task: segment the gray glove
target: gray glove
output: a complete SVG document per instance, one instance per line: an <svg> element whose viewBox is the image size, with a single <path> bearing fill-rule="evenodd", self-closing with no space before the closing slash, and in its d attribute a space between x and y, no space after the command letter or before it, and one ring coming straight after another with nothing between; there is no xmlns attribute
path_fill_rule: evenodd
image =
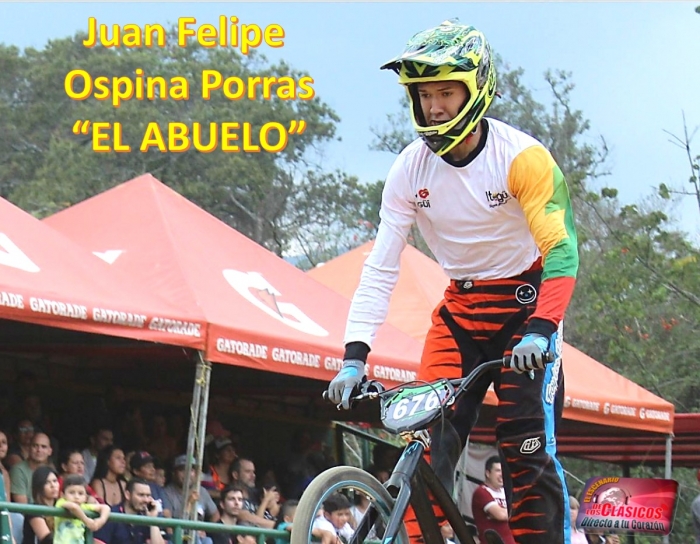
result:
<svg viewBox="0 0 700 544"><path fill-rule="evenodd" d="M352 393L363 381L365 377L365 363L358 359L348 359L344 361L343 366L337 375L330 383L328 387L328 399L335 404L340 405L346 410L350 408L350 403L349 398Z"/></svg>
<svg viewBox="0 0 700 544"><path fill-rule="evenodd" d="M535 333L530 333L525 335L517 345L513 348L511 357L510 368L514 370L518 373L529 372L536 370L543 370L547 363L546 356L549 345L549 339L542 335Z"/></svg>

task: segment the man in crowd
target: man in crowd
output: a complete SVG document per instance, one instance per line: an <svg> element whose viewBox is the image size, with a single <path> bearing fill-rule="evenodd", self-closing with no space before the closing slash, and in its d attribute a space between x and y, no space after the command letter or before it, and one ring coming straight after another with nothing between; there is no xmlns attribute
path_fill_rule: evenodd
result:
<svg viewBox="0 0 700 544"><path fill-rule="evenodd" d="M36 433L32 439L30 447L29 457L13 466L10 473L12 502L21 503L33 503L31 485L33 472L37 467L48 464L52 449L49 437L43 433Z"/></svg>
<svg viewBox="0 0 700 544"><path fill-rule="evenodd" d="M94 538L108 544L165 544L165 540L162 535L160 529L156 526L135 525L108 521L102 528L94 534ZM111 513L123 513L131 515L142 515L154 518L158 517L157 506L151 494L151 489L147 481L138 477L134 477L128 482L125 493L125 499L121 504L111 507Z"/></svg>
<svg viewBox="0 0 700 544"><path fill-rule="evenodd" d="M183 490L185 482L187 458L186 455L180 455L174 459L173 465L172 480L170 484L165 487L164 492L166 502L172 510L172 516L180 519L184 518L185 511L183 503ZM190 497L190 504L196 503L198 515L203 520L213 522L218 522L220 517L219 512L214 502L207 491L200 485L199 490L192 489ZM196 475L194 463L192 463L190 481L193 483Z"/></svg>
<svg viewBox="0 0 700 544"><path fill-rule="evenodd" d="M475 490L472 499L472 512L481 542L486 542L485 531L491 529L498 533L504 544L515 544L508 522L508 512L503 480L500 458L494 455L488 458L485 464L485 482Z"/></svg>
<svg viewBox="0 0 700 544"><path fill-rule="evenodd" d="M167 504L163 488L156 483L156 477L155 460L147 451L136 451L130 460L130 466L133 475L147 481L151 489L151 495L157 506L157 513L168 518L172 517L171 507Z"/></svg>
<svg viewBox="0 0 700 544"><path fill-rule="evenodd" d="M221 493L221 497L219 503L221 514L220 518L218 522L224 525L230 526L237 525L239 521L238 517L243 507L244 497L245 490L238 484L233 484L226 487ZM235 538L231 533L217 532L212 532L208 535L212 538L214 544L230 544L235 543Z"/></svg>
<svg viewBox="0 0 700 544"><path fill-rule="evenodd" d="M271 529L274 528L275 520L273 516L267 515L267 506L271 504L277 491L274 489L264 490L264 496L260 499L260 494L256 487L256 475L255 466L252 460L240 457L234 461L231 469L233 481L241 486L244 490L244 496L243 507L238 516L239 521L243 521L254 524L259 527Z"/></svg>

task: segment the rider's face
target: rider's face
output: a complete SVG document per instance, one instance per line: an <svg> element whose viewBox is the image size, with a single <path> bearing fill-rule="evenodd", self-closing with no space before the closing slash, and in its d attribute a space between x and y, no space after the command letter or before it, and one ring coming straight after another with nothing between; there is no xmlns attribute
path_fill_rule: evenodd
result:
<svg viewBox="0 0 700 544"><path fill-rule="evenodd" d="M423 114L428 125L440 125L455 118L459 112L467 97L467 91L466 87L463 83L455 81L442 81L438 82L417 83L417 89Z"/></svg>

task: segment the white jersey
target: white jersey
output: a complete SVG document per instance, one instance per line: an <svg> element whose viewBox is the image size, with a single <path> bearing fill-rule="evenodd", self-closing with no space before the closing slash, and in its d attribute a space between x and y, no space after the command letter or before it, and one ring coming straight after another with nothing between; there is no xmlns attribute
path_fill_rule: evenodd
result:
<svg viewBox="0 0 700 544"><path fill-rule="evenodd" d="M489 129L484 147L470 163L463 167L452 166L435 154L419 139L407 146L396 159L389 173L383 190L379 229L373 248L365 262L360 283L352 301L344 343L359 341L371 346L377 330L386 317L391 294L398 278L400 257L412 224L417 224L424 239L449 278L459 280L489 280L513 277L527 270L541 256L540 247L546 251L568 236L562 220L552 224L545 216L545 207L553 194L552 171L556 166L548 151L534 138L497 120L488 119ZM539 237L536 243L533 232Z"/></svg>

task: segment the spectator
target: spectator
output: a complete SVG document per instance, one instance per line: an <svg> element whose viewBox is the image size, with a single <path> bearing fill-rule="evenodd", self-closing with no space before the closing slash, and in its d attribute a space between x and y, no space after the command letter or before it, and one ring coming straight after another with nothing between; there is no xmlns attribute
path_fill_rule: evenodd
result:
<svg viewBox="0 0 700 544"><path fill-rule="evenodd" d="M85 477L85 463L82 453L77 449L62 451L59 460L60 475L59 476L59 488L63 493L63 481L67 476L72 475L80 476L83 480L87 481ZM89 498L89 502L96 503L100 502L99 498L94 490L91 486L86 484L85 487Z"/></svg>
<svg viewBox="0 0 700 544"><path fill-rule="evenodd" d="M339 493L334 493L323 502L323 511L314 521L312 528L333 534L347 542L352 538L354 531L350 525L349 520L351 516L350 511L350 503L346 496Z"/></svg>
<svg viewBox="0 0 700 544"><path fill-rule="evenodd" d="M158 459L156 459L155 464L155 482L160 486L164 488L167 482L166 469Z"/></svg>
<svg viewBox="0 0 700 544"><path fill-rule="evenodd" d="M293 522L298 504L298 500L290 499L284 502L281 508L275 527L276 530L286 530L291 532ZM274 544L285 544L287 540L276 539Z"/></svg>
<svg viewBox="0 0 700 544"><path fill-rule="evenodd" d="M569 496L570 515L571 523L571 544L588 544L585 533L584 531L577 528L576 523L580 508L580 503L575 497Z"/></svg>
<svg viewBox="0 0 700 544"><path fill-rule="evenodd" d="M104 526L110 513L110 507L105 504L93 504L87 502L89 497L83 475L70 474L64 479L61 497L55 505L64 509L74 517L54 517L54 544L86 544L85 532L86 526L92 533ZM84 511L94 511L99 513L99 517L91 520Z"/></svg>
<svg viewBox="0 0 700 544"><path fill-rule="evenodd" d="M123 503L126 498L125 490L126 486L125 471L126 473L126 459L122 449L111 444L99 452L97 462L93 479L90 485L95 491L100 500L110 506L115 506Z"/></svg>
<svg viewBox="0 0 700 544"><path fill-rule="evenodd" d="M250 533L241 533L236 535L232 535L232 542L239 544L257 544L258 540L257 536ZM253 523L242 522L238 525L248 527L256 527Z"/></svg>
<svg viewBox="0 0 700 544"><path fill-rule="evenodd" d="M164 492L164 496L172 511L172 516L180 519L184 518L183 498L183 492L186 474L187 455L181 455L175 458L173 465L172 479L170 484L165 487ZM218 522L220 518L219 512L214 502L207 491L200 485L199 490L192 490L188 507L193 503L196 503L198 515L201 515L202 520L213 522ZM190 481L193 483L196 475L196 468L193 460L190 476Z"/></svg>
<svg viewBox="0 0 700 544"><path fill-rule="evenodd" d="M58 475L55 469L47 465L43 465L36 468L33 473L31 479L31 489L30 496L34 504L54 507L59 495ZM26 514L24 523L22 544L52 544L53 540L54 522L54 518L45 516Z"/></svg>
<svg viewBox="0 0 700 544"><path fill-rule="evenodd" d="M155 526L135 525L108 521L100 530L95 533L94 538L106 544L166 544L159 528ZM157 507L151 495L149 483L139 477L133 477L127 484L124 500L120 503L111 507L111 513L123 513L131 515L143 515L152 518L157 517Z"/></svg>
<svg viewBox="0 0 700 544"><path fill-rule="evenodd" d="M494 455L488 458L485 464L485 482L476 488L472 497L472 512L481 542L486 542L484 535L486 530L491 529L498 533L505 544L516 544L508 524L508 511L504 488L500 458Z"/></svg>
<svg viewBox="0 0 700 544"><path fill-rule="evenodd" d="M604 535L603 530L601 529L587 529L586 532L587 544L620 544L620 539L619 535L613 534L608 535Z"/></svg>
<svg viewBox="0 0 700 544"><path fill-rule="evenodd" d="M130 458L130 464L133 477L137 477L146 480L151 488L151 495L157 506L157 513L168 518L172 517L171 507L167 504L163 488L158 485L155 481L156 472L155 471L155 462L153 457L146 451L138 451Z"/></svg>
<svg viewBox="0 0 700 544"><path fill-rule="evenodd" d="M232 483L231 476L231 468L232 464L236 458L236 452L231 440L228 438L219 438L213 441L214 455L214 460L209 472L202 484L209 490L212 499L218 499L222 490L228 485Z"/></svg>
<svg viewBox="0 0 700 544"><path fill-rule="evenodd" d="M244 489L238 485L229 485L221 493L219 504L221 512L219 523L226 525L237 525L239 513L243 507L244 493ZM235 538L231 533L219 532L213 532L209 535L212 539L214 544L234 544Z"/></svg>
<svg viewBox="0 0 700 544"><path fill-rule="evenodd" d="M113 445L113 432L108 426L98 426L89 438L89 446L82 451L85 464L85 479L89 482L93 479L97 460L98 452L107 447Z"/></svg>
<svg viewBox="0 0 700 544"><path fill-rule="evenodd" d="M0 499L3 501L9 501L11 496L11 482L9 473L4 464L8 451L8 438L6 432L0 431L0 471L2 474L3 485L0 491ZM10 522L13 536L15 544L21 544L22 540L22 535L24 520L24 516L16 512L9 512Z"/></svg>
<svg viewBox="0 0 700 544"><path fill-rule="evenodd" d="M6 463L8 470L12 468L15 464L28 459L32 441L35 431L34 426L30 420L26 419L20 419L17 424L14 434L14 442L9 448Z"/></svg>
<svg viewBox="0 0 700 544"><path fill-rule="evenodd" d="M52 451L49 437L43 433L36 433L32 439L29 458L13 466L10 472L12 502L27 503L32 501L32 487L31 485L33 472L39 467L47 464Z"/></svg>
<svg viewBox="0 0 700 544"><path fill-rule="evenodd" d="M256 473L255 466L252 460L239 457L234 461L231 472L232 480L244 488L244 495L243 508L239 515L239 520L255 524L256 526L270 529L274 527L275 523L275 517L270 514L270 510L275 508L279 501L279 493L275 487L264 490L264 494L261 501L260 494L256 487Z"/></svg>
<svg viewBox="0 0 700 544"><path fill-rule="evenodd" d="M365 514L370 504L370 499L365 493L359 492L354 493L354 503L350 509L351 514L349 522L353 529L355 530Z"/></svg>
<svg viewBox="0 0 700 544"><path fill-rule="evenodd" d="M10 491L10 476L8 471L4 464L6 460L8 453L9 445L7 435L2 431L0 431L0 473L2 473L4 487L6 500L9 500L11 494Z"/></svg>

